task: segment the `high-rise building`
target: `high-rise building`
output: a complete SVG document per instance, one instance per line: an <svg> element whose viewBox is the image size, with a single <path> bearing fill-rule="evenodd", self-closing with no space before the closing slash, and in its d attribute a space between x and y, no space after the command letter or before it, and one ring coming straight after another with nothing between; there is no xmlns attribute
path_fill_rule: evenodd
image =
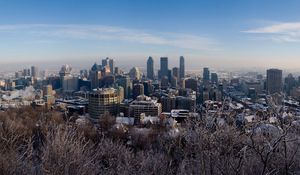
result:
<svg viewBox="0 0 300 175"><path fill-rule="evenodd" d="M140 68L134 67L130 70L129 75L132 80L140 80L141 76L141 73L139 69Z"/></svg>
<svg viewBox="0 0 300 175"><path fill-rule="evenodd" d="M106 88L114 86L115 82L115 76L113 75L109 75L102 77L100 81L100 87L106 87Z"/></svg>
<svg viewBox="0 0 300 175"><path fill-rule="evenodd" d="M170 79L170 83L172 88L177 88L178 82L178 78L174 76L173 75Z"/></svg>
<svg viewBox="0 0 300 175"><path fill-rule="evenodd" d="M178 81L181 77L180 76L180 69L178 67L174 67L172 70L172 76L176 77Z"/></svg>
<svg viewBox="0 0 300 175"><path fill-rule="evenodd" d="M64 76L70 75L72 70L72 68L68 65L63 65L61 68L60 72L59 73L61 77Z"/></svg>
<svg viewBox="0 0 300 175"><path fill-rule="evenodd" d="M107 59L102 59L102 67L104 67L108 65L108 59L110 58L105 58Z"/></svg>
<svg viewBox="0 0 300 175"><path fill-rule="evenodd" d="M152 94L153 90L153 87L151 79L150 81L145 81L143 82L144 88L144 93L146 96L150 96Z"/></svg>
<svg viewBox="0 0 300 175"><path fill-rule="evenodd" d="M217 84L218 84L218 77L217 73L211 73L211 82Z"/></svg>
<svg viewBox="0 0 300 175"><path fill-rule="evenodd" d="M124 89L124 97L127 99L131 97L131 88L132 90L131 82L130 78L127 76L119 76L121 77L117 77L116 83L120 86L122 86Z"/></svg>
<svg viewBox="0 0 300 175"><path fill-rule="evenodd" d="M62 84L62 88L63 92L73 92L78 90L79 86L79 78L75 76L69 75L61 77L62 79L61 78Z"/></svg>
<svg viewBox="0 0 300 175"><path fill-rule="evenodd" d="M99 119L103 114L108 113L115 116L116 115L118 114L120 102L120 98L116 89L112 88L105 88L103 89L96 89L89 93L89 106L88 106L90 117L95 120Z"/></svg>
<svg viewBox="0 0 300 175"><path fill-rule="evenodd" d="M169 77L168 61L168 57L161 57L160 60L160 68L159 75L160 73L159 77L161 78L167 76L165 77Z"/></svg>
<svg viewBox="0 0 300 175"><path fill-rule="evenodd" d="M142 84L135 84L133 87L132 93L133 95L133 99L136 99L138 96L143 95L144 95L144 85Z"/></svg>
<svg viewBox="0 0 300 175"><path fill-rule="evenodd" d="M163 76L161 79L161 87L162 89L166 89L169 88L169 80L167 76Z"/></svg>
<svg viewBox="0 0 300 175"><path fill-rule="evenodd" d="M210 73L209 68L205 67L204 69L203 67L203 78L204 82L209 82L210 78Z"/></svg>
<svg viewBox="0 0 300 175"><path fill-rule="evenodd" d="M166 97L162 97L161 99L162 111L165 112L171 112L172 109L176 109L176 97L174 96L170 96Z"/></svg>
<svg viewBox="0 0 300 175"><path fill-rule="evenodd" d="M181 79L185 77L185 61L183 56L180 56L180 64L179 71L180 69L179 78Z"/></svg>
<svg viewBox="0 0 300 175"><path fill-rule="evenodd" d="M176 99L177 109L185 109L191 111L189 112L194 112L196 108L196 99L194 98L189 97L177 96Z"/></svg>
<svg viewBox="0 0 300 175"><path fill-rule="evenodd" d="M107 57L108 58L102 59L102 67L107 67L105 66L109 67L110 73L113 74L114 74L114 67L115 67L114 63L114 59L111 59Z"/></svg>
<svg viewBox="0 0 300 175"><path fill-rule="evenodd" d="M29 76L30 76L30 69L24 69L23 71L23 75L24 77Z"/></svg>
<svg viewBox="0 0 300 175"><path fill-rule="evenodd" d="M197 84L197 80L192 78L188 78L190 79L186 79L185 82L185 88L192 89L193 91L197 91L198 87Z"/></svg>
<svg viewBox="0 0 300 175"><path fill-rule="evenodd" d="M154 62L152 57L150 56L147 61L147 78L153 80L154 78Z"/></svg>
<svg viewBox="0 0 300 175"><path fill-rule="evenodd" d="M38 71L39 73L38 67L34 66L32 66L31 69L31 76L35 78L37 78L39 76Z"/></svg>
<svg viewBox="0 0 300 175"><path fill-rule="evenodd" d="M119 98L119 99L121 103L124 99L124 88L121 86L119 86L115 89L117 89L117 91Z"/></svg>
<svg viewBox="0 0 300 175"><path fill-rule="evenodd" d="M18 71L16 72L15 73L15 78L17 78L17 79L22 77L23 76L23 72L22 71Z"/></svg>
<svg viewBox="0 0 300 175"><path fill-rule="evenodd" d="M267 72L267 79L266 86L268 95L269 94L280 93L282 90L282 70L276 69L268 69Z"/></svg>
<svg viewBox="0 0 300 175"><path fill-rule="evenodd" d="M102 77L101 73L101 69L100 66L95 63L92 67L90 71L89 78L91 82L91 89L95 89L99 87L101 77Z"/></svg>
<svg viewBox="0 0 300 175"><path fill-rule="evenodd" d="M78 77L73 77L71 74L71 72L72 68L68 65L63 65L59 73L60 75L62 90L65 92L70 92L78 90Z"/></svg>
<svg viewBox="0 0 300 175"><path fill-rule="evenodd" d="M285 76L284 83L284 89L287 94L290 95L291 90L295 87L297 86L297 82L293 75L291 74L289 74L286 78Z"/></svg>
<svg viewBox="0 0 300 175"><path fill-rule="evenodd" d="M114 59L109 59L109 65L111 73L112 74L114 74L115 68L115 64Z"/></svg>
<svg viewBox="0 0 300 175"><path fill-rule="evenodd" d="M120 67L115 67L114 72L116 75L120 75L121 73L120 69L118 68Z"/></svg>

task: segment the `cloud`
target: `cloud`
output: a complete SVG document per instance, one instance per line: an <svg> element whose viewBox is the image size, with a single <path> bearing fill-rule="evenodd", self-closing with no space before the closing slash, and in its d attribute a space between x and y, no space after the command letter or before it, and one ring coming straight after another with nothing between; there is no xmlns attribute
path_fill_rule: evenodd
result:
<svg viewBox="0 0 300 175"><path fill-rule="evenodd" d="M243 32L246 33L258 35L258 38L270 40L278 42L300 42L300 22L285 22L281 23L277 23L270 25L265 26L260 28L251 29Z"/></svg>
<svg viewBox="0 0 300 175"><path fill-rule="evenodd" d="M169 33L147 32L139 30L120 27L113 26L93 25L65 24L31 24L27 25L25 24L23 25L0 25L0 32L18 32L24 34L29 34L34 36L51 38L58 39L70 39L93 40L104 40L123 41L132 43L156 45L178 47L176 48L189 49L198 51L205 50L212 50L216 48L217 43L210 38L194 35L178 33Z"/></svg>

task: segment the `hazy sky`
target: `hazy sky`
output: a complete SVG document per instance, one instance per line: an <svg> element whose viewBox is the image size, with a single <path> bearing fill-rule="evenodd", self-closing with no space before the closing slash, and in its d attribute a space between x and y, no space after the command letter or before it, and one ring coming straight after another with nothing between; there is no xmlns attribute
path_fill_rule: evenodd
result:
<svg viewBox="0 0 300 175"><path fill-rule="evenodd" d="M190 69L206 66L217 67L265 67L300 68L300 1L290 0L172 0L67 0L0 0L0 67L10 64L51 62L60 63L79 64L83 62L91 63L107 56L113 57L123 66L135 64L145 64L146 60L149 55L153 56L158 61L159 56L169 56L172 63L177 63L180 55L185 55L187 64Z"/></svg>

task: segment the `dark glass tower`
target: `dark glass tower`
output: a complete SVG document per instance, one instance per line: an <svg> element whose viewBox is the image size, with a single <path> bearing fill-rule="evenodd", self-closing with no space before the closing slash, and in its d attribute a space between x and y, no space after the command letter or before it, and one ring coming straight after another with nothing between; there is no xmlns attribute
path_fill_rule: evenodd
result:
<svg viewBox="0 0 300 175"><path fill-rule="evenodd" d="M203 79L205 82L209 82L210 78L210 74L209 67L208 69L207 67L203 69Z"/></svg>
<svg viewBox="0 0 300 175"><path fill-rule="evenodd" d="M160 73L159 77L161 78L165 76L167 77L169 76L168 61L168 57L161 57L160 60Z"/></svg>
<svg viewBox="0 0 300 175"><path fill-rule="evenodd" d="M280 93L282 90L282 70L276 69L268 69L267 72L267 80L266 84L267 86L267 90L268 94Z"/></svg>
<svg viewBox="0 0 300 175"><path fill-rule="evenodd" d="M150 56L147 61L147 78L153 80L154 78L154 62L152 57Z"/></svg>
<svg viewBox="0 0 300 175"><path fill-rule="evenodd" d="M184 57L182 56L180 56L180 65L179 70L180 68L179 78L184 78L185 76L185 64Z"/></svg>

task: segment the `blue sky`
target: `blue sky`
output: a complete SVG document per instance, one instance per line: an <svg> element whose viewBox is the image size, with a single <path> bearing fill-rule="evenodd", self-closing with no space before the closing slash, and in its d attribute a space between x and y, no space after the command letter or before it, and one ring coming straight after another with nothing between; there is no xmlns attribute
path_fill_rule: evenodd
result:
<svg viewBox="0 0 300 175"><path fill-rule="evenodd" d="M161 56L169 56L171 61L177 62L180 55L184 55L188 61L187 65L192 69L205 66L218 67L267 67L300 68L300 1L292 0L288 1L280 0L192 0L110 0L104 1L80 0L0 0L0 63L39 62L49 62L49 60L63 62L85 61L90 62L97 61L102 57L110 56L116 58L122 65L132 61L142 65L150 54L157 59Z"/></svg>

